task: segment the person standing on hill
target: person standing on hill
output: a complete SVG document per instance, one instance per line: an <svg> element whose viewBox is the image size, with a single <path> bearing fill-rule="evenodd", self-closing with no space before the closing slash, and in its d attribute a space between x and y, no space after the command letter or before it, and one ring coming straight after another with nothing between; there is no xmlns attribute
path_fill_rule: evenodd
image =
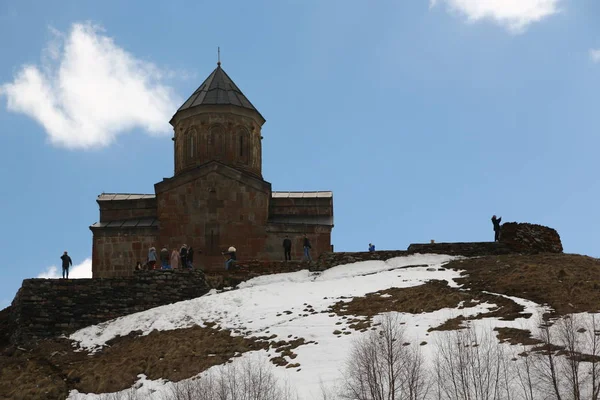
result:
<svg viewBox="0 0 600 400"><path fill-rule="evenodd" d="M492 224L493 222L493 227L495 235L494 237L494 241L499 241L501 229L501 227L500 225L502 217L498 218L497 219L496 215L493 215L492 219L491 217Z"/></svg>
<svg viewBox="0 0 600 400"><path fill-rule="evenodd" d="M180 250L180 256L181 264L181 268L184 269L188 267L187 265L188 259L188 249L186 244L183 244L183 245Z"/></svg>
<svg viewBox="0 0 600 400"><path fill-rule="evenodd" d="M150 247L148 254L148 269L154 269L157 261L157 255L155 247Z"/></svg>
<svg viewBox="0 0 600 400"><path fill-rule="evenodd" d="M65 275L66 275L66 279L68 279L69 271L69 267L72 266L72 261L70 257L67 252L68 251L64 251L64 254L60 257L62 261L62 278L65 279Z"/></svg>
<svg viewBox="0 0 600 400"><path fill-rule="evenodd" d="M374 245L371 243L369 243L368 251L371 252L375 252L375 245Z"/></svg>
<svg viewBox="0 0 600 400"><path fill-rule="evenodd" d="M237 252L235 247L232 246L228 248L227 252L222 252L223 255L229 256L229 260L228 258L225 263L225 267L226 271L227 271L233 268L237 259L236 252Z"/></svg>
<svg viewBox="0 0 600 400"><path fill-rule="evenodd" d="M180 254L178 250L177 249L173 249L170 259L170 264L172 269L177 269L179 268L180 260Z"/></svg>
<svg viewBox="0 0 600 400"><path fill-rule="evenodd" d="M193 266L194 250L192 246L190 246L188 250L187 257L187 268L192 269L193 269Z"/></svg>
<svg viewBox="0 0 600 400"><path fill-rule="evenodd" d="M313 261L312 260L310 253L311 246L310 241L307 236L308 235L304 235L303 244L304 256L305 260L309 261Z"/></svg>
<svg viewBox="0 0 600 400"><path fill-rule="evenodd" d="M161 265L163 269L167 269L169 266L169 253L166 247L166 246L162 248L160 254Z"/></svg>
<svg viewBox="0 0 600 400"><path fill-rule="evenodd" d="M284 251L285 261L291 260L291 251L292 243L288 236L286 235L283 241L283 245Z"/></svg>

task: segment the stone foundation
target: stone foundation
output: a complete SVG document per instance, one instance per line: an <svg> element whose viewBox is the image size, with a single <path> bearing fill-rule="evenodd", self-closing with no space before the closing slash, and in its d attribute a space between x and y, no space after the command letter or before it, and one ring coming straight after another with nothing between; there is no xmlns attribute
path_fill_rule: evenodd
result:
<svg viewBox="0 0 600 400"><path fill-rule="evenodd" d="M10 311L10 325L14 327L10 341L18 342L70 333L78 329L112 319L155 307L202 296L209 290L202 272L185 270L181 271L166 270L168 271L137 271L133 277L127 278L63 280L59 279L26 279L12 303Z"/></svg>

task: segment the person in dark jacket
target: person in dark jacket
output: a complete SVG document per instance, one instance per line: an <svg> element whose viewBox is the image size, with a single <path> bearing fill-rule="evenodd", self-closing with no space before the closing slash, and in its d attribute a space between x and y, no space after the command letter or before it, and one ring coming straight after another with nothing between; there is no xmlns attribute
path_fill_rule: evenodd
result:
<svg viewBox="0 0 600 400"><path fill-rule="evenodd" d="M495 233L494 239L495 241L499 241L501 229L501 227L500 225L502 217L498 218L497 219L496 215L493 215L492 219L491 217L491 220L493 224L494 233Z"/></svg>
<svg viewBox="0 0 600 400"><path fill-rule="evenodd" d="M374 245L371 243L369 243L368 251L371 252L375 252L375 245Z"/></svg>
<svg viewBox="0 0 600 400"><path fill-rule="evenodd" d="M312 261L312 259L310 253L311 246L310 241L306 235L305 234L303 241L304 258L308 261Z"/></svg>
<svg viewBox="0 0 600 400"><path fill-rule="evenodd" d="M225 265L225 269L227 270L232 269L237 259L235 247L231 246L228 250L227 252L222 252L223 255L226 255L230 258L226 260Z"/></svg>
<svg viewBox="0 0 600 400"><path fill-rule="evenodd" d="M291 260L291 251L292 243L288 236L286 235L283 241L284 254L285 258L286 261Z"/></svg>
<svg viewBox="0 0 600 400"><path fill-rule="evenodd" d="M68 251L64 251L64 254L60 257L62 261L62 278L65 279L65 275L66 275L66 279L68 279L69 271L69 267L72 266L72 261L70 257L67 252Z"/></svg>
<svg viewBox="0 0 600 400"><path fill-rule="evenodd" d="M192 246L190 246L187 253L187 268L193 269L193 264L194 250Z"/></svg>
<svg viewBox="0 0 600 400"><path fill-rule="evenodd" d="M188 249L186 244L183 244L183 245L180 250L180 254L181 266L182 269L188 268L187 261L188 263Z"/></svg>

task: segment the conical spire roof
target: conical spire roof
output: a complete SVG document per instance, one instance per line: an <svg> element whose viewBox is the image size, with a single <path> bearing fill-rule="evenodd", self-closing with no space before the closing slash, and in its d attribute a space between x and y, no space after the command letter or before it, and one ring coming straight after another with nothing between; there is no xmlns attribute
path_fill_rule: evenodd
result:
<svg viewBox="0 0 600 400"><path fill-rule="evenodd" d="M264 120L261 115L222 68L219 62L217 67L206 79L200 86L187 100L178 110L178 112L198 106L207 105L231 105L240 107L255 111Z"/></svg>

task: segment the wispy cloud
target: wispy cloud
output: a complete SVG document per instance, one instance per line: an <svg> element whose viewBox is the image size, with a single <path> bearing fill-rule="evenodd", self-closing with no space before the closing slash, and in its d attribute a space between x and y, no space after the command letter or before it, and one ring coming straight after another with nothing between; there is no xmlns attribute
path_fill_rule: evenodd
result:
<svg viewBox="0 0 600 400"><path fill-rule="evenodd" d="M87 258L81 263L77 265L72 266L69 270L69 278L71 279L92 278L92 262L91 258ZM50 266L43 272L38 275L37 278L54 279L62 277L62 267Z"/></svg>
<svg viewBox="0 0 600 400"><path fill-rule="evenodd" d="M521 33L531 24L532 24L559 12L558 5L561 0L430 0L430 7L433 8L439 3L445 3L450 10L455 11L466 16L469 21L478 21L488 19L493 21L506 28L512 33Z"/></svg>
<svg viewBox="0 0 600 400"><path fill-rule="evenodd" d="M600 49L590 49L589 54L591 60L596 63L600 63Z"/></svg>
<svg viewBox="0 0 600 400"><path fill-rule="evenodd" d="M52 144L73 149L93 148L106 146L113 142L117 136L135 128L140 128L153 135L170 134L172 130L168 122L180 102L174 92L164 81L173 75L172 71L162 70L153 64L139 59L116 44L113 39L104 35L101 28L88 24L76 23L67 35L52 29L53 38L42 53L41 65L22 65L12 82L0 85L0 95L7 96L7 108L11 111L25 114L40 123L46 131Z"/></svg>

